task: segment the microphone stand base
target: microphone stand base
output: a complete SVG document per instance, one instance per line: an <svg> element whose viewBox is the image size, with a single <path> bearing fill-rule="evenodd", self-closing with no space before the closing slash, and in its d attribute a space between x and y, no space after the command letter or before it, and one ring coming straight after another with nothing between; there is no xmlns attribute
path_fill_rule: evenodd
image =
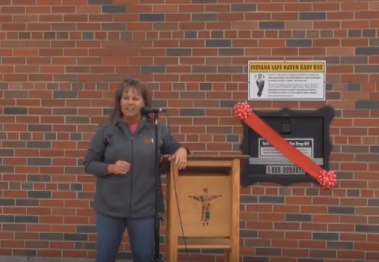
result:
<svg viewBox="0 0 379 262"><path fill-rule="evenodd" d="M154 258L153 257L152 262L164 262L163 258L161 257L159 258Z"/></svg>

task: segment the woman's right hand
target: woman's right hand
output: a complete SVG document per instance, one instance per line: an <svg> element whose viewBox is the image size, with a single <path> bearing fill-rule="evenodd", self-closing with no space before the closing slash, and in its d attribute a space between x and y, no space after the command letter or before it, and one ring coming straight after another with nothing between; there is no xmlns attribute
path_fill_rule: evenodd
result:
<svg viewBox="0 0 379 262"><path fill-rule="evenodd" d="M109 174L124 175L128 173L130 169L130 164L128 162L124 161L117 161L117 162L108 166L108 172Z"/></svg>

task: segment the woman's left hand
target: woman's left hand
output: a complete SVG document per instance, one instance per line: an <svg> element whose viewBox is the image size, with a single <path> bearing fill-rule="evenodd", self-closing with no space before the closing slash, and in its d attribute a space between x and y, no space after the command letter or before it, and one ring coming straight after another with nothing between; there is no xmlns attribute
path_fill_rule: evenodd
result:
<svg viewBox="0 0 379 262"><path fill-rule="evenodd" d="M184 169L186 167L187 161L187 150L184 148L179 148L172 157L171 160L174 160L176 165L177 165L179 170Z"/></svg>

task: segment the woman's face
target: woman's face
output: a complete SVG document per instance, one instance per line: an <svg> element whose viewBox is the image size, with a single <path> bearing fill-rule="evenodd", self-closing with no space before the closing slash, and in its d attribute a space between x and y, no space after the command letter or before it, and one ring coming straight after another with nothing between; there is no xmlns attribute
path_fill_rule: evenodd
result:
<svg viewBox="0 0 379 262"><path fill-rule="evenodd" d="M122 94L120 103L121 109L122 112L124 117L129 118L133 118L140 117L140 109L144 106L144 102L142 97L137 91L135 88L131 87L132 88L125 88L123 94Z"/></svg>

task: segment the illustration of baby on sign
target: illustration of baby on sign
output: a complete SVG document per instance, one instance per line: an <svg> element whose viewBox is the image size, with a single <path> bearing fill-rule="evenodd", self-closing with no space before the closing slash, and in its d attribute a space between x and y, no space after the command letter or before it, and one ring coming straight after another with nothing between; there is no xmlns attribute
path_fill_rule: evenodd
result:
<svg viewBox="0 0 379 262"><path fill-rule="evenodd" d="M265 75L263 74L255 74L255 78L257 87L258 89L257 96L260 97L261 97L264 89L265 83Z"/></svg>

